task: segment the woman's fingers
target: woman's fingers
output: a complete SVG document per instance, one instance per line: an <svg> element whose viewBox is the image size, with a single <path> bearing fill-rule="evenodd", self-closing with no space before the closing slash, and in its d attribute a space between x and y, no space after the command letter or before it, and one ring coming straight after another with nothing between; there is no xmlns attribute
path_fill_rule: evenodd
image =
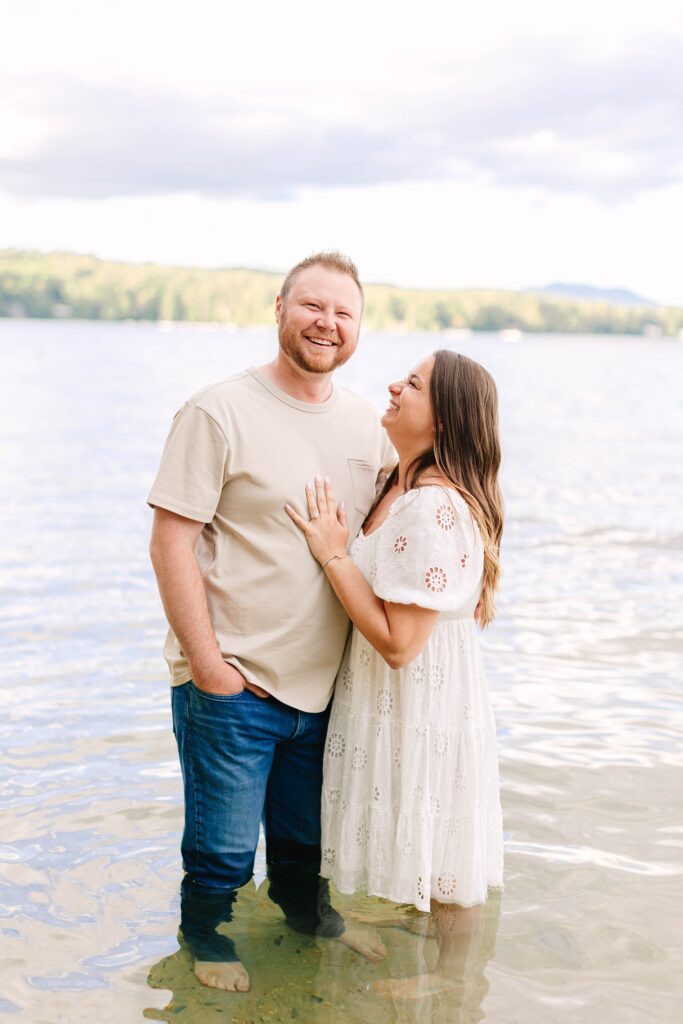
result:
<svg viewBox="0 0 683 1024"><path fill-rule="evenodd" d="M336 510L336 503L330 479L327 476L324 481L324 492L327 505L327 509L330 514L334 514Z"/></svg>
<svg viewBox="0 0 683 1024"><path fill-rule="evenodd" d="M309 523L298 514L292 507L285 503L285 509L289 516L302 531L306 533L309 527Z"/></svg>
<svg viewBox="0 0 683 1024"><path fill-rule="evenodd" d="M315 489L317 505L321 514L325 514L328 510L328 503L326 491L326 484L321 477L316 476L315 481Z"/></svg>
<svg viewBox="0 0 683 1024"><path fill-rule="evenodd" d="M344 502L342 501L339 505L337 512L337 517L339 522L342 527L347 528L347 517Z"/></svg>
<svg viewBox="0 0 683 1024"><path fill-rule="evenodd" d="M311 519L316 519L320 517L320 512L315 490L312 484L308 481L305 491L308 508Z"/></svg>

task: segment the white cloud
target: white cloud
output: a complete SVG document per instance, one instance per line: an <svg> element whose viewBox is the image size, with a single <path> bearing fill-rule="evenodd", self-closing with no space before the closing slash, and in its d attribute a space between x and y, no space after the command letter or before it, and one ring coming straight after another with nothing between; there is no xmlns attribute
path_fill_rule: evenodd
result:
<svg viewBox="0 0 683 1024"><path fill-rule="evenodd" d="M0 244L75 249L116 257L190 263L285 266L309 250L336 243L357 257L366 276L416 284L527 285L560 278L626 285L659 298L682 301L671 226L681 214L682 124L683 5L659 0L643 5L582 0L563 6L527 0L451 4L430 0L404 11L394 3L348 0L341 9L309 0L236 6L203 0L193 3L121 0L113 7L75 2L26 2L13 8L2 72L14 88L0 107Z"/></svg>
<svg viewBox="0 0 683 1024"><path fill-rule="evenodd" d="M391 102L369 98L351 114L306 107L306 97L284 91L268 96L245 94L201 99L131 86L93 85L55 78L14 81L15 109L49 127L38 144L25 141L22 154L0 157L0 185L19 194L87 199L192 192L211 196L289 199L301 189L452 180L471 180L590 195L610 201L683 179L683 41L646 38L620 56L599 60L582 54L527 47L507 58L500 54L494 73L464 79L458 70L429 96L409 99L398 85Z"/></svg>

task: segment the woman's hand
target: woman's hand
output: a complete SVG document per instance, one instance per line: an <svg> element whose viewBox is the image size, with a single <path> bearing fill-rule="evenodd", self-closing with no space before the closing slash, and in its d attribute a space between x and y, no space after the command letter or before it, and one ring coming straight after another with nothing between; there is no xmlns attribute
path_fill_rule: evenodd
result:
<svg viewBox="0 0 683 1024"><path fill-rule="evenodd" d="M315 486L306 484L306 497L310 518L307 522L289 505L284 506L290 517L305 535L311 551L314 556L322 565L334 556L342 557L346 555L349 534L346 515L343 502L337 507L329 479L315 478Z"/></svg>

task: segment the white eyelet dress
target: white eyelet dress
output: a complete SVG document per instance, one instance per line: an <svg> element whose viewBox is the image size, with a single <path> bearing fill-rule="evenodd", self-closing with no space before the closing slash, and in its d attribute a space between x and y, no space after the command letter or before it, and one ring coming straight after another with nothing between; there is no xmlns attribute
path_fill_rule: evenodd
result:
<svg viewBox="0 0 683 1024"><path fill-rule="evenodd" d="M362 533L350 547L351 557L377 595L385 601L431 608L441 612L424 651L406 667L393 671L354 626L337 677L325 752L322 815L322 872L343 893L363 892L430 911L430 899L467 906L486 902L488 887L502 887L503 865L502 827L495 728L473 615L480 596L483 567L483 549L479 531L464 500L454 489L427 485L398 497L383 524L366 538Z"/></svg>

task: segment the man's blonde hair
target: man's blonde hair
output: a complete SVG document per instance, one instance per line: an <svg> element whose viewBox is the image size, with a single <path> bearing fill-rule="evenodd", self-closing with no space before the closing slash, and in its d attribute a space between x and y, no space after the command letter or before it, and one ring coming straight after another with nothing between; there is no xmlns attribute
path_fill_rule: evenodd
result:
<svg viewBox="0 0 683 1024"><path fill-rule="evenodd" d="M326 250L309 256L290 269L283 282L280 292L281 300L285 301L295 279L300 272L314 266L320 266L324 268L350 276L359 289L362 301L364 302L364 294L356 265L348 256L336 250Z"/></svg>

